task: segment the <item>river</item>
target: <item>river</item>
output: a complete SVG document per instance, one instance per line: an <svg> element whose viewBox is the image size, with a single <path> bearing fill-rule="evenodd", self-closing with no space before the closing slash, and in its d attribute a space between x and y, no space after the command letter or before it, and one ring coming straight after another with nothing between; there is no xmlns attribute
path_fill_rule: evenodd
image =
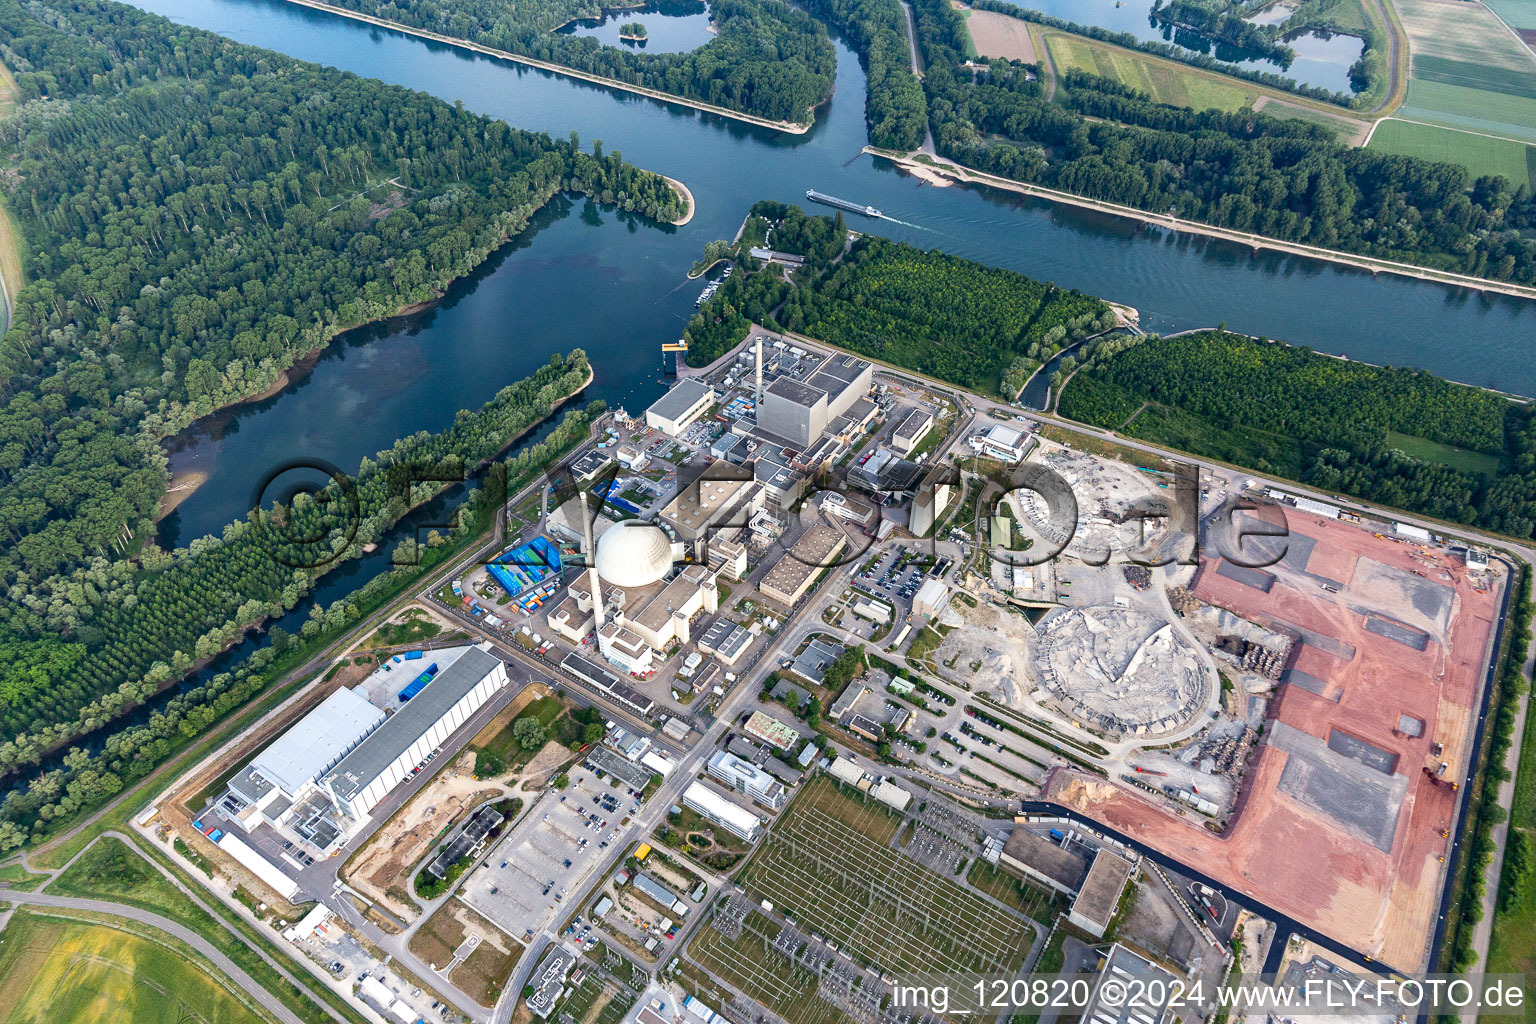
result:
<svg viewBox="0 0 1536 1024"><path fill-rule="evenodd" d="M639 411L661 392L659 344L679 336L701 285L684 277L706 240L732 236L749 205L760 197L802 202L806 187L874 205L895 220L849 216L850 226L997 265L1135 306L1146 330L1163 331L1218 324L1372 362L1413 365L1465 382L1536 395L1536 365L1526 356L1536 314L1532 302L1388 276L1142 227L1125 220L978 188L925 186L879 159L862 155L865 77L854 54L839 40L836 93L807 135L790 136L487 58L274 0L140 0L149 9L247 42L424 91L522 127L601 141L631 162L684 180L697 198L698 213L686 227L658 226L576 198L547 208L527 231L425 314L355 332L331 347L313 369L278 395L203 422L173 444L172 469L206 471L209 480L165 521L164 539L183 544L245 513L254 482L270 467L288 458L315 457L348 469L405 433L446 428L458 409L475 406L558 351L580 345L592 355L597 377L587 394Z"/></svg>

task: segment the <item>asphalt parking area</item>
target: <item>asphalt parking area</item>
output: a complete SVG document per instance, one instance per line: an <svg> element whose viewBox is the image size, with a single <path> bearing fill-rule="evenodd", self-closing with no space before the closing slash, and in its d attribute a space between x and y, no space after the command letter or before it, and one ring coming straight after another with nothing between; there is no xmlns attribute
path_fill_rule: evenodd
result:
<svg viewBox="0 0 1536 1024"><path fill-rule="evenodd" d="M570 785L564 792L547 792L495 848L465 882L459 894L463 900L519 940L541 931L570 914L572 896L593 869L615 851L612 844L620 820L627 818L634 801L621 789L615 790L578 769L572 772ZM596 802L610 795L621 801L612 812Z"/></svg>

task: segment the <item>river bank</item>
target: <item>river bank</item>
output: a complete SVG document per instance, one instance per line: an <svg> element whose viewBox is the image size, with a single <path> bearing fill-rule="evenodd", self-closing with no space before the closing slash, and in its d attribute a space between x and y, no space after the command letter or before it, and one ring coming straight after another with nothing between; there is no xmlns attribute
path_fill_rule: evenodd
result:
<svg viewBox="0 0 1536 1024"><path fill-rule="evenodd" d="M499 59L529 66L611 88L790 134L805 134L812 128L814 121L803 123L772 120L714 105L584 72L562 65L536 59L466 40L410 27L401 23L378 18L315 0L283 0L288 3L308 7L341 17Z"/></svg>
<svg viewBox="0 0 1536 1024"><path fill-rule="evenodd" d="M861 152L886 159L925 181L936 175L958 182L977 184L1130 219L1182 233L1205 236L1247 245L1255 250L1268 250L1355 267L1373 273L1386 273L1440 284L1536 300L1536 287L1482 278L1395 261L1285 241L1143 210L988 174L927 154L905 154L866 145Z"/></svg>

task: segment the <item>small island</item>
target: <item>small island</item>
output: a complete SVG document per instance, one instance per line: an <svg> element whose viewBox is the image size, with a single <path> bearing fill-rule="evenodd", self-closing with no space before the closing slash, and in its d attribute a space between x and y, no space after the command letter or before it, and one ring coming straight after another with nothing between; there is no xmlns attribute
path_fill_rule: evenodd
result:
<svg viewBox="0 0 1536 1024"><path fill-rule="evenodd" d="M643 24L638 22L626 22L619 27L619 39L623 41L638 42L644 42L647 37L647 30Z"/></svg>

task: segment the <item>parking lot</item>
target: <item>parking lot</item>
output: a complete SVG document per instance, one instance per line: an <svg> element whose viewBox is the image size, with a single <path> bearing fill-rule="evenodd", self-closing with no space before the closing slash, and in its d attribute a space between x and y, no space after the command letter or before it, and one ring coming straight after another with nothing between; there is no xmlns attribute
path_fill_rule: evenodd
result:
<svg viewBox="0 0 1536 1024"><path fill-rule="evenodd" d="M944 560L930 567L907 552L904 546L898 545L880 555L876 562L867 569L860 572L856 578L857 583L897 606L898 616L909 614L914 596L932 570L933 574L941 574L947 566Z"/></svg>
<svg viewBox="0 0 1536 1024"><path fill-rule="evenodd" d="M597 864L607 859L620 832L620 823L628 820L638 802L631 790L596 780L591 773L578 769L571 773L571 784L565 791L547 791L517 826L467 879L461 890L462 899L519 940L543 929L568 912L568 901Z"/></svg>

